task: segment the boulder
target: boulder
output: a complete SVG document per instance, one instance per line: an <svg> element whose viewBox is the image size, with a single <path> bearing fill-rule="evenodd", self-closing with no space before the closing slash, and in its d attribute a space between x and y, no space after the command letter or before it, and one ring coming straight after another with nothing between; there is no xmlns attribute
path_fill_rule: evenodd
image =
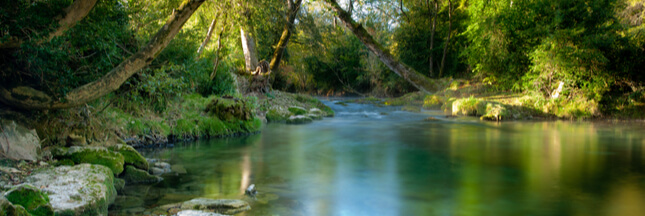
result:
<svg viewBox="0 0 645 216"><path fill-rule="evenodd" d="M288 108L288 111L294 115L303 115L307 114L307 110L304 108L296 106L292 106Z"/></svg>
<svg viewBox="0 0 645 216"><path fill-rule="evenodd" d="M124 179L118 178L114 178L114 186L118 193L119 191L119 193L124 189L126 181Z"/></svg>
<svg viewBox="0 0 645 216"><path fill-rule="evenodd" d="M26 178L26 182L48 194L51 205L56 215L107 215L108 211L108 205L114 201L117 193L114 187L114 175L111 169L100 165L84 164L73 166L63 166L46 168L35 172L30 176Z"/></svg>
<svg viewBox="0 0 645 216"><path fill-rule="evenodd" d="M123 171L124 167L124 156L119 153L110 151L104 147L89 147L91 146L83 147L77 146L73 146L69 148L59 148L52 150L52 156L60 160L69 159L76 164L86 163L102 165L110 168L115 175L119 174Z"/></svg>
<svg viewBox="0 0 645 216"><path fill-rule="evenodd" d="M177 214L182 211L189 210L197 210L205 213L208 212L229 215L231 215L250 210L250 205L246 201L231 199L217 199L197 198L181 203L171 204L162 206L157 209L163 211L168 214Z"/></svg>
<svg viewBox="0 0 645 216"><path fill-rule="evenodd" d="M31 216L31 215L24 207L19 205L15 205L8 201L5 197L1 196L0 197L0 215L3 216Z"/></svg>
<svg viewBox="0 0 645 216"><path fill-rule="evenodd" d="M306 116L302 115L298 115L294 116L291 116L288 120L287 118L287 123L290 124L300 124L311 123L313 120L310 118Z"/></svg>
<svg viewBox="0 0 645 216"><path fill-rule="evenodd" d="M163 178L157 176L151 175L146 171L138 169L133 166L129 165L126 165L125 170L121 175L121 176L125 181L127 184L148 183L155 183L159 182L163 180Z"/></svg>
<svg viewBox="0 0 645 216"><path fill-rule="evenodd" d="M49 203L49 198L47 194L41 191L37 188L31 185L27 184L23 184L16 186L4 194L4 197L10 202L15 205L20 205L32 215L53 215L54 211L52 207Z"/></svg>
<svg viewBox="0 0 645 216"><path fill-rule="evenodd" d="M277 106L273 107L270 107L267 112L266 114L266 118L268 122L284 122L288 119L291 114L289 111Z"/></svg>
<svg viewBox="0 0 645 216"><path fill-rule="evenodd" d="M121 144L117 144L108 148L109 150L120 153L124 158L124 163L127 165L132 165L138 169L147 170L149 169L149 165L147 161L137 150L130 146Z"/></svg>
<svg viewBox="0 0 645 216"><path fill-rule="evenodd" d="M307 114L306 117L311 118L313 120L321 120L324 118L320 115L312 114Z"/></svg>
<svg viewBox="0 0 645 216"><path fill-rule="evenodd" d="M325 113L321 110L317 108L311 108L308 113L311 114L322 116L323 116L327 113Z"/></svg>
<svg viewBox="0 0 645 216"><path fill-rule="evenodd" d="M38 153L41 149L40 140L35 130L30 130L20 125L17 125L15 121L10 121L0 120L2 124L2 132L0 135L0 153L12 159L33 161L38 160Z"/></svg>

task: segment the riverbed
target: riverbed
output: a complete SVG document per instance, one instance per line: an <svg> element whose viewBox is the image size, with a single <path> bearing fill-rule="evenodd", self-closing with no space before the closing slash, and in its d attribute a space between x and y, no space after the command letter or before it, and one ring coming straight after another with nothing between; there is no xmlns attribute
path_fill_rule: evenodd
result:
<svg viewBox="0 0 645 216"><path fill-rule="evenodd" d="M304 125L268 124L260 134L243 137L206 140L177 145L173 148L144 152L145 156L166 160L178 171L164 176L165 180L155 185L127 186L110 210L110 215L137 214L161 205L185 201L196 197L245 199L251 204L252 210L238 215L639 215L645 211L645 122L604 121L600 122L556 121L484 122L472 117L449 118L439 111L427 110L417 113L399 111L400 107L379 107L367 104L336 104L332 100L324 102L335 110L336 116ZM257 197L244 196L244 190L251 184L255 184L258 191ZM426 121L429 116L437 120Z"/></svg>

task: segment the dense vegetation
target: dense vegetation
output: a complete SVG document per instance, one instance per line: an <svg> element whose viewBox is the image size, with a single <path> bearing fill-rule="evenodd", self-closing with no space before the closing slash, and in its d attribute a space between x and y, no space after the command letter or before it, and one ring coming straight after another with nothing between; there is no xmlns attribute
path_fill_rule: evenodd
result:
<svg viewBox="0 0 645 216"><path fill-rule="evenodd" d="M493 90L530 93L547 99L563 83L562 100L585 99L605 112L611 112L643 102L645 38L645 3L637 0L552 1L546 0L515 1L461 0L404 0L395 2L379 0L350 0L339 2L371 35L380 45L397 59L431 78L463 78L485 83ZM236 95L236 77L246 73L245 56L240 39L240 28L255 39L257 60L270 60L280 39L283 26L290 26L293 32L279 68L272 73L273 89L320 94L350 94L392 96L414 91L414 87L392 72L350 32L343 25L323 1L308 1L299 6L295 23L291 27L285 18L289 9L286 1L206 1L188 21L165 49L147 66L109 96L117 106L129 111L143 105L161 111L183 95L198 93L205 95ZM0 85L10 87L26 85L60 99L72 89L99 78L144 46L182 1L134 1L100 0L87 16L61 36L47 40L48 34L58 27L55 21L73 1L69 0L35 1L18 0L0 2L0 44L19 38L21 42L17 47L4 47L0 57ZM211 41L197 54L206 37ZM208 37L210 23L214 33ZM215 68L214 78L209 77Z"/></svg>

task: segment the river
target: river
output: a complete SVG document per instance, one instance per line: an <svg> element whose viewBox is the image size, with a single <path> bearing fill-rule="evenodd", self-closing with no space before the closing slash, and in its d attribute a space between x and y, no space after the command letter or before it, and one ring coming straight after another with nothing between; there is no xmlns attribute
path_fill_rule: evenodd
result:
<svg viewBox="0 0 645 216"><path fill-rule="evenodd" d="M593 122L559 121L483 122L471 117L447 118L440 111L427 111L416 113L398 111L398 107L377 107L372 105L354 104L343 106L326 101L336 112L336 117L304 125L268 124L260 134L236 138L204 140L145 153L147 157L159 158L186 170L185 174L164 175L165 181L155 185L127 186L124 193L111 208L111 216L141 211L165 204L185 201L196 197L245 199L251 203L252 210L238 215L642 215L645 209L645 123L613 121ZM244 196L244 190L250 184L256 184L258 194L255 200ZM423 121L431 115L441 121Z"/></svg>

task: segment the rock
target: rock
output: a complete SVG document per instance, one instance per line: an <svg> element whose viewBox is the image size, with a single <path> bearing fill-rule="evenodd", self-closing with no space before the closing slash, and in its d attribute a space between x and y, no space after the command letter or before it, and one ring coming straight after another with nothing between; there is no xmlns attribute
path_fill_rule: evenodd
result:
<svg viewBox="0 0 645 216"><path fill-rule="evenodd" d="M266 114L266 118L268 122L284 122L288 119L291 114L290 112L286 110L279 107L270 107Z"/></svg>
<svg viewBox="0 0 645 216"><path fill-rule="evenodd" d="M55 158L60 159L70 159L76 164L86 163L102 165L110 168L115 175L119 174L123 171L124 167L124 156L119 153L113 152L103 147L85 147L73 146L67 149L65 148L60 148L52 150L52 154Z"/></svg>
<svg viewBox="0 0 645 216"><path fill-rule="evenodd" d="M400 109L403 111L413 112L417 113L421 111L421 107L412 105L407 105L405 106L404 106Z"/></svg>
<svg viewBox="0 0 645 216"><path fill-rule="evenodd" d="M52 207L49 203L49 199L48 195L31 185L27 184L22 184L13 188L4 194L5 198L15 205L19 205L25 208L30 214L35 215L53 215L54 211Z"/></svg>
<svg viewBox="0 0 645 216"><path fill-rule="evenodd" d="M307 114L307 110L304 108L296 106L292 106L288 108L288 111L294 115L303 115Z"/></svg>
<svg viewBox="0 0 645 216"><path fill-rule="evenodd" d="M423 120L425 121L441 121L441 120L434 117L427 117L427 118Z"/></svg>
<svg viewBox="0 0 645 216"><path fill-rule="evenodd" d="M15 205L8 201L5 197L1 196L0 197L0 215L5 216L31 216L31 215L24 207L19 205Z"/></svg>
<svg viewBox="0 0 645 216"><path fill-rule="evenodd" d="M207 212L195 210L183 210L179 212L178 211L177 216L226 216L221 214L211 212Z"/></svg>
<svg viewBox="0 0 645 216"><path fill-rule="evenodd" d="M311 118L313 120L322 120L323 118L322 116L314 114L307 114L306 117Z"/></svg>
<svg viewBox="0 0 645 216"><path fill-rule="evenodd" d="M324 116L326 114L323 111L317 108L312 108L309 110L309 114L312 114L320 116Z"/></svg>
<svg viewBox="0 0 645 216"><path fill-rule="evenodd" d="M148 183L155 183L159 182L163 180L163 178L157 176L151 175L146 171L138 169L131 165L126 165L125 169L121 176L125 181L127 184Z"/></svg>
<svg viewBox="0 0 645 216"><path fill-rule="evenodd" d="M6 167L0 166L0 172L6 173L9 174L18 174L23 172L19 170L11 167Z"/></svg>
<svg viewBox="0 0 645 216"><path fill-rule="evenodd" d="M0 135L0 152L11 159L33 161L38 160L38 153L41 149L40 140L35 130L30 130L20 125L18 125L13 121L1 120L2 132Z"/></svg>
<svg viewBox="0 0 645 216"><path fill-rule="evenodd" d="M119 209L128 209L133 208L140 207L144 205L144 201L141 198L132 196L124 196L118 195L120 196L117 196L113 204L112 203L113 206L118 208Z"/></svg>
<svg viewBox="0 0 645 216"><path fill-rule="evenodd" d="M300 124L311 123L313 120L310 118L303 115L297 115L295 116L291 116L288 120L287 118L287 123L290 124Z"/></svg>
<svg viewBox="0 0 645 216"><path fill-rule="evenodd" d="M117 191L118 192L122 191L124 189L126 181L124 179L118 178L114 178L114 186Z"/></svg>
<svg viewBox="0 0 645 216"><path fill-rule="evenodd" d="M114 201L117 193L114 187L114 175L111 169L101 165L83 164L73 166L63 166L47 168L34 172L31 176L27 177L26 182L47 193L52 207L56 215L107 215L108 211L108 205Z"/></svg>
<svg viewBox="0 0 645 216"><path fill-rule="evenodd" d="M219 199L217 200L213 199L201 198L197 198L185 202L181 204L179 208L182 210L199 210L213 212L223 214L231 215L250 210L250 205L246 202L241 200L227 199Z"/></svg>
<svg viewBox="0 0 645 216"><path fill-rule="evenodd" d="M254 184L252 184L245 190L245 194L251 196L255 196L257 193L257 191Z"/></svg>
<svg viewBox="0 0 645 216"><path fill-rule="evenodd" d="M171 165L165 162L156 162L154 165L154 167L160 168L164 170L171 170Z"/></svg>
<svg viewBox="0 0 645 216"><path fill-rule="evenodd" d="M150 173L154 175L161 175L165 173L163 169L157 167L153 167L150 169Z"/></svg>
<svg viewBox="0 0 645 216"><path fill-rule="evenodd" d="M124 158L124 163L127 165L132 165L138 169L147 170L149 169L149 165L147 161L137 150L132 147L127 145L117 144L117 145L109 147L108 149L112 151L120 153Z"/></svg>
<svg viewBox="0 0 645 216"><path fill-rule="evenodd" d="M83 146L87 145L87 143L86 138L80 135L73 134L69 134L66 141L69 146Z"/></svg>

